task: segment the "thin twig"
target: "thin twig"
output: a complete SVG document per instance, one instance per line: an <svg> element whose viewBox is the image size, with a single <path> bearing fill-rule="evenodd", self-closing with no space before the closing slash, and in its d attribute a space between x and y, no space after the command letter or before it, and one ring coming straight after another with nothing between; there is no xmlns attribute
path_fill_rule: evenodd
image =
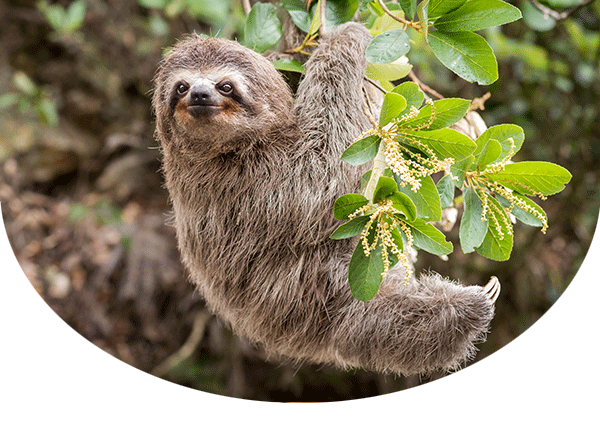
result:
<svg viewBox="0 0 600 430"><path fill-rule="evenodd" d="M251 10L250 0L242 0L242 4L244 11L247 17Z"/></svg>
<svg viewBox="0 0 600 430"><path fill-rule="evenodd" d="M326 0L321 0L320 5L320 9L319 13L320 15L320 19L319 36L322 37L326 36L327 32L326 25Z"/></svg>
<svg viewBox="0 0 600 430"><path fill-rule="evenodd" d="M173 368L183 361L191 356L203 339L206 326L211 316L207 309L203 309L195 317L191 333L182 347L171 355L150 372L155 376L164 376Z"/></svg>
<svg viewBox="0 0 600 430"><path fill-rule="evenodd" d="M481 111L485 110L485 108L484 103L491 97L491 93L487 92L482 96L478 98L473 99L470 105L469 110L469 111L476 110L481 110Z"/></svg>
<svg viewBox="0 0 600 430"><path fill-rule="evenodd" d="M581 3L577 5L572 8L562 12L558 12L545 6L541 4L536 0L530 0L533 5L540 11L544 14L545 17L550 17L557 21L563 20L567 18L581 8L593 2L595 0L585 0Z"/></svg>
<svg viewBox="0 0 600 430"><path fill-rule="evenodd" d="M412 70L409 73L409 75L410 79L418 85L423 91L427 92L435 97L439 99L443 99L444 97L436 91L434 90L430 87L419 80Z"/></svg>
<svg viewBox="0 0 600 430"><path fill-rule="evenodd" d="M364 79L384 94L385 94L388 92L383 88L375 81L371 79L366 76L364 76Z"/></svg>
<svg viewBox="0 0 600 430"><path fill-rule="evenodd" d="M384 3L383 0L378 0L379 4L386 14L388 14L390 17L406 26L410 26L414 28L416 28L412 22L399 17L393 14L387 7Z"/></svg>

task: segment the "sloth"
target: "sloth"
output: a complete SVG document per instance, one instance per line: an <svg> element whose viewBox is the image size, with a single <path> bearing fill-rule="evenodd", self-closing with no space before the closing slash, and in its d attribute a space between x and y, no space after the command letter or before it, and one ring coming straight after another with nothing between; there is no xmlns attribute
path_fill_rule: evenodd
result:
<svg viewBox="0 0 600 430"><path fill-rule="evenodd" d="M340 154L371 124L363 110L365 51L371 37L362 24L348 23L336 28L323 38L306 63L306 72L294 98L284 79L266 58L230 40L190 35L179 41L160 63L154 78L153 106L162 156L162 167L173 210L173 220L182 261L210 310L231 326L234 332L264 349L270 357L299 363L328 364L344 369L361 368L377 372L405 375L457 370L475 354L474 344L485 340L500 285L494 277L485 287L462 285L429 271L405 285L405 269L398 264L387 273L376 297L367 303L353 298L347 281L347 267L357 239L335 241L328 238L340 222L333 218L333 201L343 194L357 192L363 170L340 161Z"/></svg>

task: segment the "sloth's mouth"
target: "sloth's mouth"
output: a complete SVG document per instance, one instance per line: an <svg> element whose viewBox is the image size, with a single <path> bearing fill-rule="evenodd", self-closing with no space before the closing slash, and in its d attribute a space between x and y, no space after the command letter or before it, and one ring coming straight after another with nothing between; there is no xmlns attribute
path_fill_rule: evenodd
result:
<svg viewBox="0 0 600 430"><path fill-rule="evenodd" d="M188 106L187 111L195 118L212 115L216 113L221 110L221 106L213 104L194 104Z"/></svg>

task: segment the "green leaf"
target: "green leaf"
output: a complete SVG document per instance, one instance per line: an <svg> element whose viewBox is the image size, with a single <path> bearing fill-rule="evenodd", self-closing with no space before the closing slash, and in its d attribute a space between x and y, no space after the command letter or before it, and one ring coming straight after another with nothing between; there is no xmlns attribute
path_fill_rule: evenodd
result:
<svg viewBox="0 0 600 430"><path fill-rule="evenodd" d="M488 227L488 220L482 221L483 209L482 202L474 189L470 187L466 187L463 192L464 206L464 212L460 223L459 236L461 246L464 253L470 253L481 245L487 233Z"/></svg>
<svg viewBox="0 0 600 430"><path fill-rule="evenodd" d="M362 243L363 242L359 241L350 260L348 270L348 279L351 292L356 299L363 301L369 301L376 295L383 279L384 264L382 252L381 242L371 252L369 256L365 255ZM374 236L375 226L373 226L368 237L369 244L373 242Z"/></svg>
<svg viewBox="0 0 600 430"><path fill-rule="evenodd" d="M403 12L409 20L413 18L415 15L417 8L417 0L400 0L399 2Z"/></svg>
<svg viewBox="0 0 600 430"><path fill-rule="evenodd" d="M478 156L476 162L476 167L482 172L486 167L497 159L502 151L502 147L498 141L494 139L489 139L487 142L481 152Z"/></svg>
<svg viewBox="0 0 600 430"><path fill-rule="evenodd" d="M470 101L458 98L447 98L439 100L433 102L433 107L429 104L425 105L419 112L417 116L411 119L399 123L399 127L403 129L433 130L451 126L464 117L470 105ZM428 125L424 127L427 123Z"/></svg>
<svg viewBox="0 0 600 430"><path fill-rule="evenodd" d="M415 140L431 148L437 155L443 159L448 158L452 158L456 161L462 160L472 154L476 147L475 143L470 138L455 130L444 128L444 129L425 131L402 131L399 136L402 138L402 143L415 147Z"/></svg>
<svg viewBox="0 0 600 430"><path fill-rule="evenodd" d="M351 20L358 8L358 1L354 0L328 0L326 6L326 27L329 31L342 24ZM313 7L317 7L314 4Z"/></svg>
<svg viewBox="0 0 600 430"><path fill-rule="evenodd" d="M408 62L408 58L404 56L391 63L385 64L379 64L369 63L367 64L366 73L367 77L380 82L382 86L388 90L393 89L393 86L387 81L392 81L400 79L406 76L411 71L412 67Z"/></svg>
<svg viewBox="0 0 600 430"><path fill-rule="evenodd" d="M256 3L253 7L248 16L245 25L243 42L244 46L250 48L259 53L262 53L279 41L282 34L282 29L281 24L277 16L277 10L275 6L271 4L260 3Z"/></svg>
<svg viewBox="0 0 600 430"><path fill-rule="evenodd" d="M454 198L454 184L452 179L450 175L446 175L437 182L436 186L440 199L441 210L451 206L453 202Z"/></svg>
<svg viewBox="0 0 600 430"><path fill-rule="evenodd" d="M416 108L416 109L420 109L423 103L424 99L424 94L416 83L412 82L405 82L393 88L392 92L402 95L406 101L406 107L404 111L399 114L402 115L410 112L412 106Z"/></svg>
<svg viewBox="0 0 600 430"><path fill-rule="evenodd" d="M497 261L505 261L509 259L513 246L513 240L512 227L510 232L505 230L507 229L502 228L503 234L503 238L496 229L494 223L488 221L488 227L487 232L481 245L475 249L479 254L487 258ZM493 211L497 219L499 220L501 225L506 222L510 225L510 221L507 220L506 212L494 198L488 197L488 211Z"/></svg>
<svg viewBox="0 0 600 430"><path fill-rule="evenodd" d="M501 0L469 0L460 7L452 12L445 14L435 21L435 26L438 30L446 32L467 31L474 31L501 25L521 19L521 13L519 9Z"/></svg>
<svg viewBox="0 0 600 430"><path fill-rule="evenodd" d="M520 162L506 165L503 171L496 173L490 173L485 176L519 193L526 195L532 195L540 193L546 196L555 194L563 190L565 186L570 180L572 176L566 169L553 163L537 161L532 161L528 162Z"/></svg>
<svg viewBox="0 0 600 430"><path fill-rule="evenodd" d="M468 156L468 157L453 164L450 169L451 173L459 179L453 182L457 188L462 188L465 178L467 171L471 171L470 167L475 163L475 157L472 155Z"/></svg>
<svg viewBox="0 0 600 430"><path fill-rule="evenodd" d="M417 0L399 0L399 3L404 13L409 20L413 18L416 12L417 4Z"/></svg>
<svg viewBox="0 0 600 430"><path fill-rule="evenodd" d="M304 0L282 0L282 5L284 9L288 12L293 23L301 30L305 33L309 32L313 16L310 12L306 10L306 6Z"/></svg>
<svg viewBox="0 0 600 430"><path fill-rule="evenodd" d="M394 179L385 176L381 176L378 180L377 184L374 191L373 200L374 203L379 203L386 199L390 198L393 194L398 192L397 184Z"/></svg>
<svg viewBox="0 0 600 430"><path fill-rule="evenodd" d="M340 226L331 234L330 238L336 240L346 239L354 236L362 232L370 218L369 216L359 216L361 217L356 217L344 224Z"/></svg>
<svg viewBox="0 0 600 430"><path fill-rule="evenodd" d="M451 12L457 9L464 4L467 0L430 0L428 8L428 14L430 19L434 19L441 16Z"/></svg>
<svg viewBox="0 0 600 430"><path fill-rule="evenodd" d="M366 50L366 57L368 62L378 64L384 64L391 63L407 53L410 49L409 38L404 29L395 29L383 33L373 38Z"/></svg>
<svg viewBox="0 0 600 430"><path fill-rule="evenodd" d="M413 236L414 244L417 247L435 255L449 255L453 250L453 244L447 241L444 234L437 229L432 225L418 218L414 221L405 221L409 224Z"/></svg>
<svg viewBox="0 0 600 430"><path fill-rule="evenodd" d="M344 151L341 157L342 160L352 165L356 166L364 164L374 159L379 149L381 139L376 135L371 135L357 141Z"/></svg>
<svg viewBox="0 0 600 430"><path fill-rule="evenodd" d="M502 150L498 157L492 162L497 162L502 160L510 153L511 143L509 139L513 139L515 147L513 151L513 155L519 151L524 141L524 133L522 128L514 124L500 124L489 128L476 139L477 148L474 155L476 155L480 153L490 139L496 140L500 143Z"/></svg>
<svg viewBox="0 0 600 430"><path fill-rule="evenodd" d="M297 72L303 74L306 72L305 66L297 60L293 60L285 58L284 58L273 61L273 65L279 70L286 71Z"/></svg>
<svg viewBox="0 0 600 430"><path fill-rule="evenodd" d="M437 188L431 177L427 176L422 178L421 179L421 186L416 192L412 191L411 185L407 184L403 187L399 184L402 182L398 177L396 180L400 191L410 197L416 208L416 216L427 221L439 221L441 218L441 211L440 196ZM452 192L454 188L451 183Z"/></svg>
<svg viewBox="0 0 600 430"><path fill-rule="evenodd" d="M491 48L482 36L468 31L462 31L449 33L438 31L429 33L428 42L433 50L435 55L444 65L466 81L471 82L477 82L482 85L487 85L492 83L498 79L498 69L496 59Z"/></svg>
<svg viewBox="0 0 600 430"><path fill-rule="evenodd" d="M348 219L348 216L355 212L359 209L370 202L368 199L362 195L358 194L346 194L339 197L334 204L334 215L336 219L341 220Z"/></svg>
<svg viewBox="0 0 600 430"><path fill-rule="evenodd" d="M390 92L385 95L383 102L380 115L379 126L383 127L393 119L395 119L399 114L405 110L407 103L405 98L401 95L394 92Z"/></svg>
<svg viewBox="0 0 600 430"><path fill-rule="evenodd" d="M404 193L398 192L394 192L389 198L393 203L393 207L403 213L409 221L414 221L417 217L417 210L415 205L409 196Z"/></svg>
<svg viewBox="0 0 600 430"><path fill-rule="evenodd" d="M421 28L426 40L427 40L429 26L428 15L428 10L429 0L422 0L419 4L417 8L417 15L419 19L419 23L421 24Z"/></svg>
<svg viewBox="0 0 600 430"><path fill-rule="evenodd" d="M531 213L515 205L511 212L515 217L518 220L528 225L536 227L542 227L543 225L542 221L537 217ZM530 207L537 211L542 216L547 220L547 216L544 210L538 205L534 202L528 198L518 193L513 193L514 198L516 198L526 203ZM508 209L511 205L509 201L498 193L495 197L502 205Z"/></svg>

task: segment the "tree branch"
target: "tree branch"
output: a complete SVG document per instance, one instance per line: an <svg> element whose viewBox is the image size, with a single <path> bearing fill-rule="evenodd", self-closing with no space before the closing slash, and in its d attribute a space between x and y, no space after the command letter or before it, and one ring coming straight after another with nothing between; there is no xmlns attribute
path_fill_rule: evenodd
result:
<svg viewBox="0 0 600 430"><path fill-rule="evenodd" d="M251 10L250 0L241 0L244 11L247 17Z"/></svg>
<svg viewBox="0 0 600 430"><path fill-rule="evenodd" d="M581 8L593 2L595 0L585 0L581 3L577 5L572 8L562 12L558 12L543 5L536 0L530 0L534 7L535 7L544 14L545 17L550 17L557 21L560 21L565 19L574 13Z"/></svg>
<svg viewBox="0 0 600 430"><path fill-rule="evenodd" d="M319 13L320 15L320 19L319 36L322 37L326 35L327 34L326 23L326 0L321 0L320 5L320 9Z"/></svg>
<svg viewBox="0 0 600 430"><path fill-rule="evenodd" d="M420 81L413 71L411 70L409 73L409 78L419 86L421 90L430 94L439 99L443 99L445 97L427 85Z"/></svg>

